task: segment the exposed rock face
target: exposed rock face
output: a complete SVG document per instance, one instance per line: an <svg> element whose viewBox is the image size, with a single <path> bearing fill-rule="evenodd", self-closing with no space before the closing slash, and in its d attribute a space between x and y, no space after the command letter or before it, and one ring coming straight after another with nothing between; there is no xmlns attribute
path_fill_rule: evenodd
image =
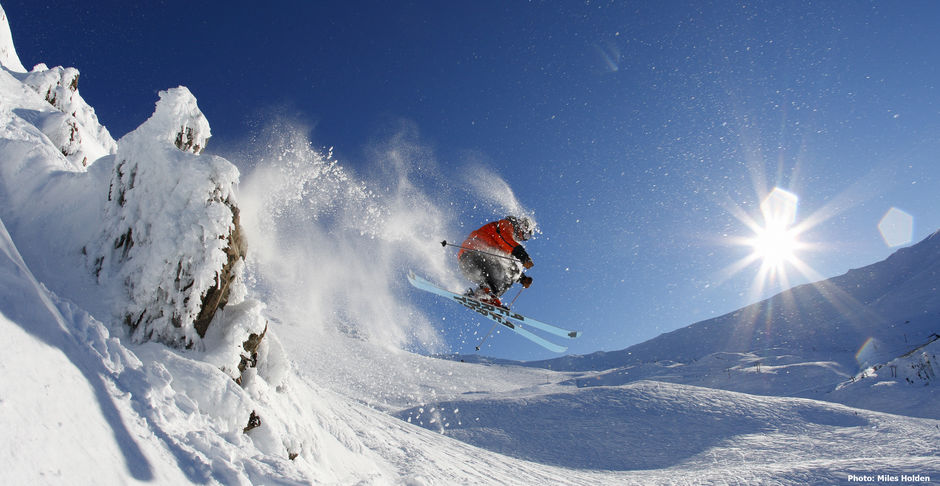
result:
<svg viewBox="0 0 940 486"><path fill-rule="evenodd" d="M240 354L240 361L237 368L239 374L235 379L236 383L242 386L246 370L252 368L256 368L259 360L259 349L268 329L266 324L264 329L260 334L256 333L251 333L248 337L242 344L242 349L249 354Z"/></svg>
<svg viewBox="0 0 940 486"><path fill-rule="evenodd" d="M237 266L244 262L247 248L241 229L239 215L239 209L229 201L223 201L232 210L232 227L226 238L228 244L225 248L226 260L219 273L217 283L206 291L202 299L202 307L194 323L195 328L200 337L204 337L209 326L217 310L225 307L229 300L232 288L236 281L240 272L237 270Z"/></svg>
<svg viewBox="0 0 940 486"><path fill-rule="evenodd" d="M200 154L210 135L209 126L188 89L181 87L161 92L154 115L137 129L120 140L114 164L105 213L107 224L100 243L101 252L91 263L99 280L116 279L123 283L124 301L115 312L133 331L134 340L141 341L154 339L180 346L189 346L205 335L217 311L229 303L244 266L245 246L233 191L238 178L238 170L224 159Z"/></svg>

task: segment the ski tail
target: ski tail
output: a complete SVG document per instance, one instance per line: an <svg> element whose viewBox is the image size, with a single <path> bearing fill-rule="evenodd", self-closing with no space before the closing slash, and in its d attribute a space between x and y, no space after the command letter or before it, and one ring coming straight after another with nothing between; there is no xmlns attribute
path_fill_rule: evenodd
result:
<svg viewBox="0 0 940 486"><path fill-rule="evenodd" d="M573 339L580 337L581 333L580 331L574 331L565 329L539 321L528 317L515 314L514 316L509 316L509 317L527 325L557 336ZM516 316L522 317L522 319L517 319Z"/></svg>

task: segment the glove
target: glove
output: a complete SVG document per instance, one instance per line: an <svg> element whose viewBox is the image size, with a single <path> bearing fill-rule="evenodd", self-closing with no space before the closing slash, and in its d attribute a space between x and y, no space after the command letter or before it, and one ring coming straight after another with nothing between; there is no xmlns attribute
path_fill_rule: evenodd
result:
<svg viewBox="0 0 940 486"><path fill-rule="evenodd" d="M534 265L534 263L530 260L528 260L524 262L523 265L526 269L531 269Z"/></svg>
<svg viewBox="0 0 940 486"><path fill-rule="evenodd" d="M522 245L517 245L511 252L512 256L522 262L526 269L533 267L531 259L526 251Z"/></svg>
<svg viewBox="0 0 940 486"><path fill-rule="evenodd" d="M530 276L522 275L519 280L519 281L522 285L524 288L528 288L532 284L533 280Z"/></svg>

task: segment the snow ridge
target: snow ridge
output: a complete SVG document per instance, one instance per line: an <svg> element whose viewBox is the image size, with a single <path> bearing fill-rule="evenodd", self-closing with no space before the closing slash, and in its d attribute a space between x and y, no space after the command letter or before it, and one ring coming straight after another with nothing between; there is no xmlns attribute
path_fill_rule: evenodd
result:
<svg viewBox="0 0 940 486"><path fill-rule="evenodd" d="M12 35L7 17L1 6L0 9L0 66L15 72L21 73L26 71L21 62L16 52L13 42Z"/></svg>

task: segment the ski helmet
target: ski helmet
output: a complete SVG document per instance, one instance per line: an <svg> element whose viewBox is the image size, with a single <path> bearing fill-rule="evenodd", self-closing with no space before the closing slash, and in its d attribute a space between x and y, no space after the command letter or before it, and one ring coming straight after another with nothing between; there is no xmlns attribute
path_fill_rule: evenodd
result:
<svg viewBox="0 0 940 486"><path fill-rule="evenodd" d="M533 235L534 225L530 218L525 217L507 216L505 219L509 221L512 225L514 229L514 236L516 239L524 241L530 239Z"/></svg>

